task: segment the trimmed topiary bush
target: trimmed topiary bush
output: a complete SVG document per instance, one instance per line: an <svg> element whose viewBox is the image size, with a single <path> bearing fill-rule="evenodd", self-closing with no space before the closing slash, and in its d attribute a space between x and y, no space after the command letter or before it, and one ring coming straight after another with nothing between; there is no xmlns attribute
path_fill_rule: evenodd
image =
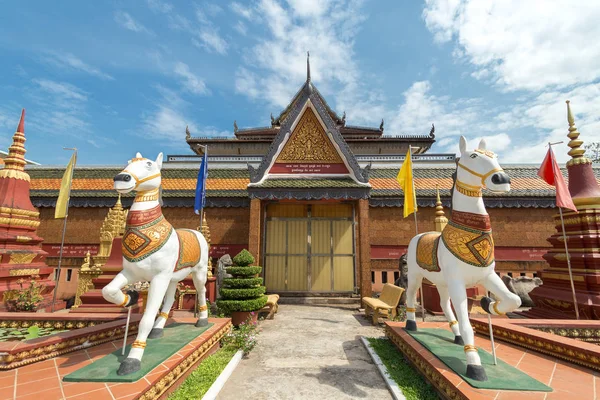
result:
<svg viewBox="0 0 600 400"><path fill-rule="evenodd" d="M245 249L244 249L234 257L232 261L234 266L244 267L253 264L255 261L255 259L249 251Z"/></svg>
<svg viewBox="0 0 600 400"><path fill-rule="evenodd" d="M263 283L263 278L257 277L259 278L245 278L241 279L235 278L223 278L223 286L226 288L243 288L259 286Z"/></svg>
<svg viewBox="0 0 600 400"><path fill-rule="evenodd" d="M261 272L262 267L258 266L252 266L255 260L251 253L245 249L233 258L233 266L226 268L226 272L232 275L232 278L225 278L223 281L223 287L220 289L221 299L217 301L218 308L227 314L235 312L250 312L259 310L265 306L267 301L267 296L264 295L266 288L262 285L263 279L255 276Z"/></svg>

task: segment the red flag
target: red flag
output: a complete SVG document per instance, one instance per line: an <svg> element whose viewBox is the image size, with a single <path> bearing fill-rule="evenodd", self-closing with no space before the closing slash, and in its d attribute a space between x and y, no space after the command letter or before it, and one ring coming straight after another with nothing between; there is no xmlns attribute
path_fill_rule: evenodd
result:
<svg viewBox="0 0 600 400"><path fill-rule="evenodd" d="M550 185L555 186L556 190L556 202L557 206L570 209L577 212L577 208L574 204L567 186L561 171L554 157L554 154L551 147L550 147L546 156L538 172L538 174L544 181Z"/></svg>

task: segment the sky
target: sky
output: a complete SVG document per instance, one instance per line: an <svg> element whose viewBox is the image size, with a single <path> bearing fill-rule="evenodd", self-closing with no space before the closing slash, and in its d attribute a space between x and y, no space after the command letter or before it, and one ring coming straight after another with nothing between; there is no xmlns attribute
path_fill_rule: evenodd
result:
<svg viewBox="0 0 600 400"><path fill-rule="evenodd" d="M234 119L240 128L270 125L270 114L279 115L306 79L306 52L310 50L311 78L335 112L347 114L347 124L377 127L384 118L386 135L426 135L434 122L437 140L430 152L457 152L459 135L467 136L473 148L485 136L489 148L499 154L501 163L540 163L548 141L565 141L555 149L560 162L568 160L566 102L568 98L584 142L600 141L600 4L597 0L497 0L285 0L176 2L172 0L49 1L0 0L0 149L7 149L17 125L21 108L26 108L27 158L49 165L67 164L70 154L62 147L78 147L80 165L123 164L138 151L152 159L158 154L192 154L184 139L186 124L194 137L232 136Z"/></svg>

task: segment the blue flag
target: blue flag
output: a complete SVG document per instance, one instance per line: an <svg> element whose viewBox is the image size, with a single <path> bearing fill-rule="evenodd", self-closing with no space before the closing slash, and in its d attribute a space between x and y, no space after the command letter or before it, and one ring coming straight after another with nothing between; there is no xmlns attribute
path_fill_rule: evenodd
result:
<svg viewBox="0 0 600 400"><path fill-rule="evenodd" d="M198 174L196 190L195 195L195 200L194 209L196 214L199 214L201 209L205 208L206 196L206 180L208 175L207 168L207 155L205 154L202 158L200 169Z"/></svg>

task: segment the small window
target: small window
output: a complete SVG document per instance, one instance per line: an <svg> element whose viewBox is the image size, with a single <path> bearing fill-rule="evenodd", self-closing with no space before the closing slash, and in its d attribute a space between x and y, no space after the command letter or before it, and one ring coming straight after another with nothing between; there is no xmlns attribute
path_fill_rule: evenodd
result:
<svg viewBox="0 0 600 400"><path fill-rule="evenodd" d="M71 281L72 275L72 271L74 270L70 269L67 269L66 281L68 282Z"/></svg>
<svg viewBox="0 0 600 400"><path fill-rule="evenodd" d="M373 285L375 282L375 272L373 271L371 271L371 279Z"/></svg>
<svg viewBox="0 0 600 400"><path fill-rule="evenodd" d="M59 271L57 267L54 271L54 280L57 281L58 279L58 271Z"/></svg>
<svg viewBox="0 0 600 400"><path fill-rule="evenodd" d="M513 273L512 272L508 272L508 276L512 278L513 277Z"/></svg>
<svg viewBox="0 0 600 400"><path fill-rule="evenodd" d="M382 271L382 283L385 284L387 283L387 271Z"/></svg>
<svg viewBox="0 0 600 400"><path fill-rule="evenodd" d="M400 272L398 271L394 271L394 282L395 282L399 279L400 275Z"/></svg>
<svg viewBox="0 0 600 400"><path fill-rule="evenodd" d="M520 276L526 276L526 273L522 272L521 271Z"/></svg>
<svg viewBox="0 0 600 400"><path fill-rule="evenodd" d="M533 275L534 279L536 277L538 277L538 276L537 272L534 272Z"/></svg>

